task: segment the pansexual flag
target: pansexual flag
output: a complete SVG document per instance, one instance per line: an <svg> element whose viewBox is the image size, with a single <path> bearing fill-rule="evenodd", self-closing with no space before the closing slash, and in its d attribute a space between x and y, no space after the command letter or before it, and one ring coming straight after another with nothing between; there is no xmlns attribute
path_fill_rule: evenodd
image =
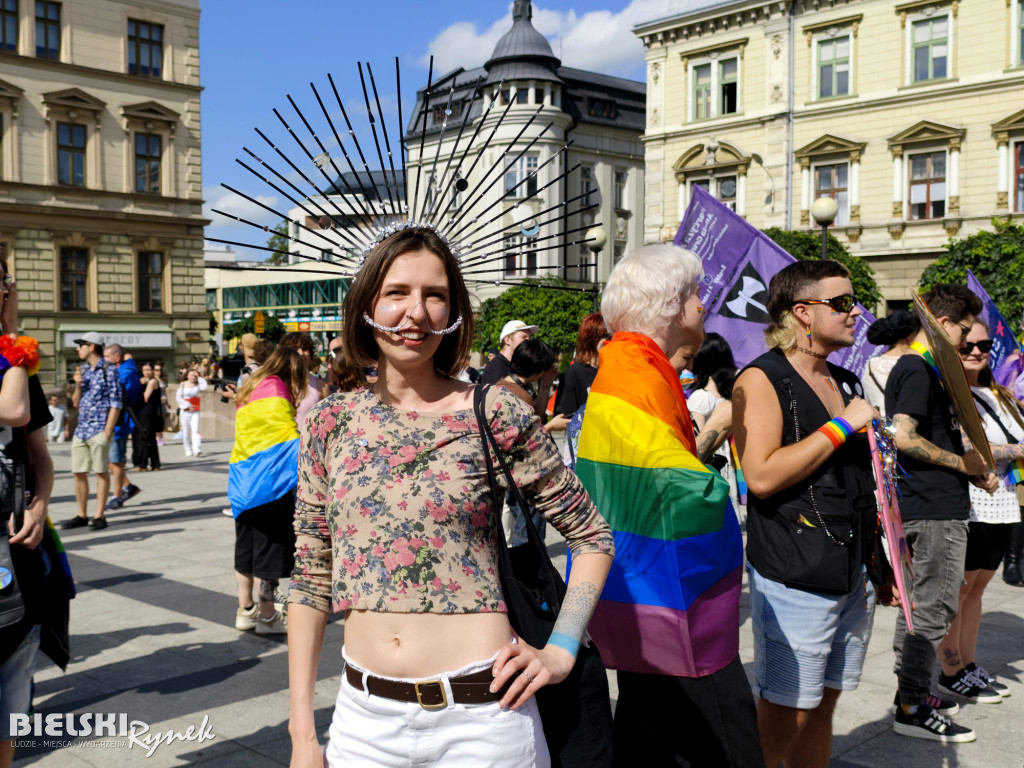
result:
<svg viewBox="0 0 1024 768"><path fill-rule="evenodd" d="M590 391L580 439L576 472L614 532L616 557L589 629L608 667L635 672L698 677L718 671L738 655L739 599L743 561L741 536L736 516L728 502L728 482L697 459L693 428L679 381L666 355L649 337L634 333L617 333L601 351L599 371Z"/></svg>
<svg viewBox="0 0 1024 768"><path fill-rule="evenodd" d="M248 402L237 409L235 421L235 442L230 459L228 495L234 517L238 517L243 511L277 500L295 488L297 483L299 435L295 419L295 411L287 385L278 376L268 376L256 386Z"/></svg>

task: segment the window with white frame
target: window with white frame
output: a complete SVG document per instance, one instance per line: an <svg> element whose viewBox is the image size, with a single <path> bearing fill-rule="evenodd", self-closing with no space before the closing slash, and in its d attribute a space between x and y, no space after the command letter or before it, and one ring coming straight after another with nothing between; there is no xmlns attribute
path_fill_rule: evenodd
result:
<svg viewBox="0 0 1024 768"><path fill-rule="evenodd" d="M731 56L694 65L692 69L692 91L693 97L692 120L702 120L737 113L739 109L739 56Z"/></svg>
<svg viewBox="0 0 1024 768"><path fill-rule="evenodd" d="M537 251L531 248L531 240L520 235L507 235L504 239L504 276L509 277L525 275L533 276L537 274Z"/></svg>
<svg viewBox="0 0 1024 768"><path fill-rule="evenodd" d="M36 0L35 11L36 57L56 60L60 58L61 12L61 3L47 0Z"/></svg>
<svg viewBox="0 0 1024 768"><path fill-rule="evenodd" d="M72 186L85 186L86 127L83 125L60 122L57 126L57 184Z"/></svg>
<svg viewBox="0 0 1024 768"><path fill-rule="evenodd" d="M528 153L519 157L505 171L505 193L507 197L525 198L536 194L538 186L537 181L538 156L532 153Z"/></svg>
<svg viewBox="0 0 1024 768"><path fill-rule="evenodd" d="M701 187L731 210L736 211L737 183L737 176L731 175L711 178L695 179L691 182L691 195L693 187Z"/></svg>
<svg viewBox="0 0 1024 768"><path fill-rule="evenodd" d="M1024 0L1018 0L1015 6L1016 18L1014 28L1014 35L1016 47L1013 65L1024 65Z"/></svg>
<svg viewBox="0 0 1024 768"><path fill-rule="evenodd" d="M948 15L943 14L932 18L928 18L915 21L911 23L911 82L916 83L949 78L950 22Z"/></svg>
<svg viewBox="0 0 1024 768"><path fill-rule="evenodd" d="M580 171L580 194L581 196L580 205L586 206L592 203L597 202L595 193L598 189L594 173L594 168L591 166L581 166Z"/></svg>
<svg viewBox="0 0 1024 768"><path fill-rule="evenodd" d="M627 197L626 193L628 178L628 172L624 170L619 170L615 172L614 179L615 208L619 210L627 210Z"/></svg>
<svg viewBox="0 0 1024 768"><path fill-rule="evenodd" d="M834 224L838 226L844 226L849 223L849 166L846 162L827 165L819 165L815 167L814 172L815 188L814 199L821 197L830 197L836 201L838 209Z"/></svg>
<svg viewBox="0 0 1024 768"><path fill-rule="evenodd" d="M842 35L834 38L819 40L817 44L817 96L821 99L850 95L851 35Z"/></svg>
<svg viewBox="0 0 1024 768"><path fill-rule="evenodd" d="M1019 141L1014 145L1013 158L1013 194L1014 196L1013 207L1014 212L1024 212L1024 141Z"/></svg>
<svg viewBox="0 0 1024 768"><path fill-rule="evenodd" d="M138 283L138 309L142 312L160 312L164 310L163 284L164 254L158 251L140 251L137 255Z"/></svg>
<svg viewBox="0 0 1024 768"><path fill-rule="evenodd" d="M160 171L162 154L161 149L161 139L159 135L136 133L135 138L135 159L136 191L146 193L161 193Z"/></svg>
<svg viewBox="0 0 1024 768"><path fill-rule="evenodd" d="M909 167L909 220L939 219L945 215L947 198L946 173L946 153L945 150L909 155L907 162Z"/></svg>

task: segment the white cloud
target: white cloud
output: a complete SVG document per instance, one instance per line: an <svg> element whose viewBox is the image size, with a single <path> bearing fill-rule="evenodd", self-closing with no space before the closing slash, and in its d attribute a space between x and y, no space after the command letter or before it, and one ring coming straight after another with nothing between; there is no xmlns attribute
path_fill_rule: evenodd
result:
<svg viewBox="0 0 1024 768"><path fill-rule="evenodd" d="M213 226L220 228L245 227L259 240L266 239L258 234L254 228L242 222L214 213L213 208L261 225L272 226L281 218L269 212L255 203L221 187L204 189L204 196L207 200L203 208L203 215L213 220ZM277 197L270 195L251 195L255 200L270 207L276 207Z"/></svg>
<svg viewBox="0 0 1024 768"><path fill-rule="evenodd" d="M532 23L550 42L554 53L565 66L623 76L636 76L644 61L644 47L631 29L638 23L661 17L673 10L673 0L632 0L623 10L616 12L609 10L589 11L579 15L574 9L566 12L547 10L535 2ZM430 42L421 63L426 65L432 53L435 59L435 75L457 67L472 68L480 66L488 59L498 41L510 29L512 22L510 3L509 11L485 30L481 31L472 22L458 22L447 27Z"/></svg>

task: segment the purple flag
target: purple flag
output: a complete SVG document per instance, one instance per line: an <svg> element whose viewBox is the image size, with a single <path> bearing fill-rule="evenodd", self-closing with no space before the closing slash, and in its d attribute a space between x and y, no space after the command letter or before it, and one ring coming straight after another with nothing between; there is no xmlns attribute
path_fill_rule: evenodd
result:
<svg viewBox="0 0 1024 768"><path fill-rule="evenodd" d="M973 273L968 269L967 280L967 287L981 299L983 306L980 318L988 327L993 344L990 352L989 365L999 383L1012 388L1014 381L1020 373L1020 357L1008 358L1019 345L1012 330L985 289Z"/></svg>
<svg viewBox="0 0 1024 768"><path fill-rule="evenodd" d="M772 240L698 186L694 186L691 201L673 243L695 252L702 261L705 275L700 297L708 312L705 324L706 330L719 333L730 343L737 363L741 368L766 350L763 333L768 321L766 306L768 286L771 276L796 260ZM831 361L859 375L877 348L866 341L866 332L875 317L861 306L862 314L856 324L854 345L831 355Z"/></svg>

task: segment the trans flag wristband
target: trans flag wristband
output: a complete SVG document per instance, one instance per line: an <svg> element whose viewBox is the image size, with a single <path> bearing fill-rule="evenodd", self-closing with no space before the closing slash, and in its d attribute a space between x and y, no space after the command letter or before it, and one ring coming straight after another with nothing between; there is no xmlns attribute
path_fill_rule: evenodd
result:
<svg viewBox="0 0 1024 768"><path fill-rule="evenodd" d="M574 638L562 632L553 632L547 641L547 645L551 645L556 646L565 650L571 654L576 659L580 643L579 639Z"/></svg>

